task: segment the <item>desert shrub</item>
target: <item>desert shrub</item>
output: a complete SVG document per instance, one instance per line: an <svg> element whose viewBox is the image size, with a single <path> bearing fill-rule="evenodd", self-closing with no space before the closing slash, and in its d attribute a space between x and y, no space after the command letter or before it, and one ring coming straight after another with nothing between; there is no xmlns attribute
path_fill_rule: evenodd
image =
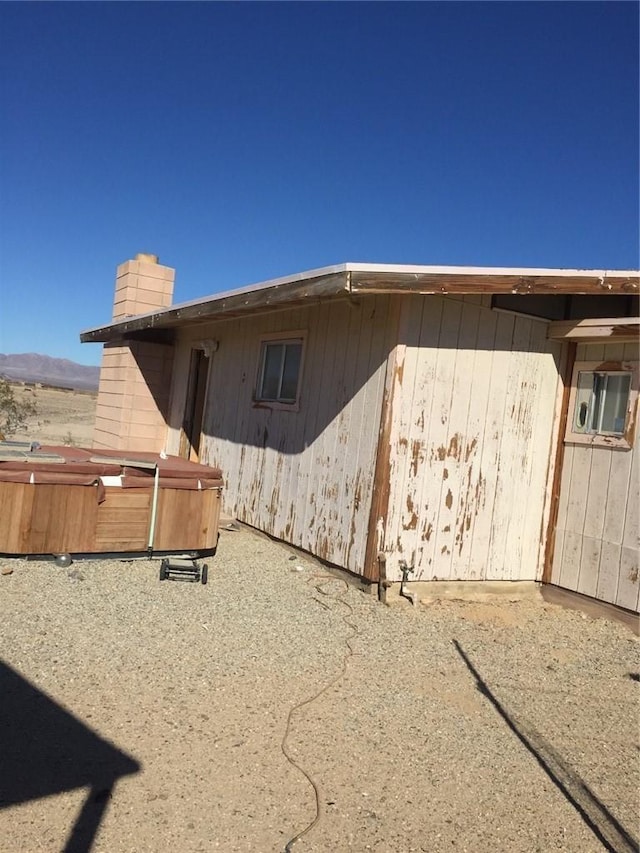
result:
<svg viewBox="0 0 640 853"><path fill-rule="evenodd" d="M14 388L7 380L0 378L0 436L6 438L26 426L28 418L37 415L37 405L32 401L18 398Z"/></svg>

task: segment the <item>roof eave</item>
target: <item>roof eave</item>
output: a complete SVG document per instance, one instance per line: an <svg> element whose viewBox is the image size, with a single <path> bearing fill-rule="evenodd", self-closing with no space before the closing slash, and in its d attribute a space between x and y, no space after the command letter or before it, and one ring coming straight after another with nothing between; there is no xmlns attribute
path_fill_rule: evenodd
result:
<svg viewBox="0 0 640 853"><path fill-rule="evenodd" d="M142 315L137 315L83 331L80 336L81 342L106 342L156 330L168 330L184 324L204 323L210 320L238 317L248 313L300 306L346 294L448 294L471 295L489 294L604 295L638 293L640 277L638 271L516 269L469 267L437 267L349 263L309 271L178 305Z"/></svg>
<svg viewBox="0 0 640 853"><path fill-rule="evenodd" d="M312 276L316 273L327 273L310 278L299 276L276 280L265 284L221 294L205 299L184 303L157 311L125 318L106 325L85 330L80 335L81 342L104 342L129 337L141 332L170 329L185 324L203 323L210 320L229 319L253 312L275 310L282 307L308 304L312 302L347 294L349 289L349 275L343 265L310 272L306 275Z"/></svg>

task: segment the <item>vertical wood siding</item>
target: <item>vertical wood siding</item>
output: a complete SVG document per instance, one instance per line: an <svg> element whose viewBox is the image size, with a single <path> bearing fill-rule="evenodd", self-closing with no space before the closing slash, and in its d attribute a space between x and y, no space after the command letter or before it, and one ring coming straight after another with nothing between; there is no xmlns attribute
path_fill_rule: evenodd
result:
<svg viewBox="0 0 640 853"><path fill-rule="evenodd" d="M638 573L640 540L638 527L640 517L639 494L640 474L637 448L629 450L599 446L568 444L565 449L561 485L556 541L551 580L554 584L635 611L640 610ZM577 361L638 361L638 353L636 344L583 344L578 347Z"/></svg>
<svg viewBox="0 0 640 853"><path fill-rule="evenodd" d="M223 510L246 523L356 573L362 574L388 347L387 328L390 297L378 296L361 300L356 304L338 301L202 326L183 332L176 357L169 448L172 453L177 449L191 342L211 338L220 342L212 357L203 427L202 462L221 467L225 478ZM253 396L262 334L306 330L300 411L282 411L254 405Z"/></svg>
<svg viewBox="0 0 640 853"><path fill-rule="evenodd" d="M547 323L491 310L488 297L407 296L400 325L399 362L393 396L390 475L391 493L382 546L388 558L388 574L392 580L399 580L398 561L404 558L415 571L412 580L540 579L542 568L541 526L548 509L545 502L558 384L559 345L546 339Z"/></svg>

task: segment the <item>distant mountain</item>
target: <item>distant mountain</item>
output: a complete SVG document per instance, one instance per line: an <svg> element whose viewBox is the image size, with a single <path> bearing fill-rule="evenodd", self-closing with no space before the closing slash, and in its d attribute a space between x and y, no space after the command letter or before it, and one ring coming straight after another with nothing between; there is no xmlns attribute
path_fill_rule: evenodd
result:
<svg viewBox="0 0 640 853"><path fill-rule="evenodd" d="M80 390L97 390L99 382L100 367L83 365L66 359L62 359L34 353L18 354L0 354L0 375L8 379L27 382L36 382L62 388L70 388Z"/></svg>

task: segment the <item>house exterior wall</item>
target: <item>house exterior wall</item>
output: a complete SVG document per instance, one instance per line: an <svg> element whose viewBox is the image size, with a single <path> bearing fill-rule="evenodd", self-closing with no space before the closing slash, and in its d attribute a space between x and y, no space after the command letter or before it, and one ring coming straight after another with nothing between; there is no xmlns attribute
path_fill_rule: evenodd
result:
<svg viewBox="0 0 640 853"><path fill-rule="evenodd" d="M446 297L413 295L404 297L396 356L390 430L389 495L386 516L378 519L376 548L386 555L388 580L401 580L400 559L414 569L409 580L540 580L543 566L545 519L548 513L548 485L558 404L560 344L547 340L547 322L490 309L490 297Z"/></svg>
<svg viewBox="0 0 640 853"><path fill-rule="evenodd" d="M168 452L178 453L191 349L202 345L203 340L215 342L211 359L201 447L201 461L221 468L224 474L223 509L240 520L355 573L362 575L366 542L387 358L396 330L389 296L374 296L355 301L340 300L234 320L223 321L182 330L176 354L170 421ZM303 331L306 335L300 400L297 411L275 409L253 401L262 335Z"/></svg>
<svg viewBox="0 0 640 853"><path fill-rule="evenodd" d="M556 537L551 578L552 584L632 610L640 611L638 574L640 550L639 524L640 461L637 446L627 449L593 445L567 443L564 452ZM591 343L577 345L576 362L624 362L638 364L638 347L636 343L616 344Z"/></svg>

